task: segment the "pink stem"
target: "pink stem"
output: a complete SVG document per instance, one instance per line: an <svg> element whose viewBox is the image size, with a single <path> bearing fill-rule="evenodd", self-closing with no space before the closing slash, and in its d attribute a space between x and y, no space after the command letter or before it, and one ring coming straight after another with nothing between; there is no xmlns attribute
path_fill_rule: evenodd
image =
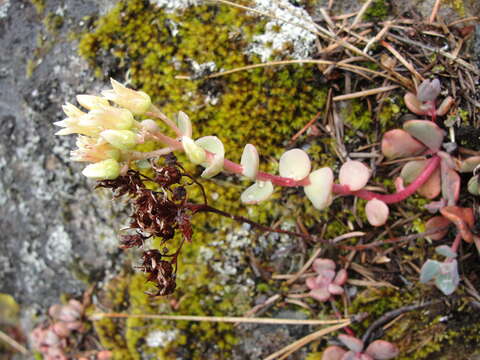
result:
<svg viewBox="0 0 480 360"><path fill-rule="evenodd" d="M440 163L440 157L435 155L427 161L427 164L420 175L409 185L402 190L393 194L386 194L388 195L379 194L366 190L350 191L347 186L335 184L333 186L333 192L342 195L353 195L366 200L371 200L375 198L388 204L400 202L413 194L418 188L424 184L438 167Z"/></svg>
<svg viewBox="0 0 480 360"><path fill-rule="evenodd" d="M440 163L440 157L435 155L428 160L422 172L412 183L402 190L395 193L386 195L373 192L366 190L350 191L348 187L344 185L334 184L332 190L335 193L342 195L353 195L366 200L371 200L375 198L388 204L400 202L410 196L429 179L432 174L438 167ZM296 180L275 175L263 172L258 172L256 179L262 181L270 181L275 185L285 187L290 187L305 186L310 184L308 177L300 180ZM155 133L154 136L160 141L168 145L173 149L183 151L183 146L180 142L161 133ZM241 165L226 159L224 161L224 169L229 172L243 176L243 168ZM207 155L207 160L212 160L214 156L213 153L206 151ZM156 154L152 151L152 155Z"/></svg>
<svg viewBox="0 0 480 360"><path fill-rule="evenodd" d="M458 250L458 248L461 242L462 238L462 237L460 233L458 233L455 238L453 243L451 247L451 249L455 254Z"/></svg>

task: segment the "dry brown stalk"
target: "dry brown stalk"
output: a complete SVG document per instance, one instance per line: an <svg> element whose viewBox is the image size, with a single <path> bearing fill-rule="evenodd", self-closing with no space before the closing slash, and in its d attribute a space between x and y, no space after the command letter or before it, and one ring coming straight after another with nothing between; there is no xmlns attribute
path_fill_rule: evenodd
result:
<svg viewBox="0 0 480 360"><path fill-rule="evenodd" d="M366 90L357 92L333 97L333 101L339 101L348 100L356 98L374 95L385 92L393 90L399 88L399 86L397 85L392 85L388 86L382 87L379 88Z"/></svg>

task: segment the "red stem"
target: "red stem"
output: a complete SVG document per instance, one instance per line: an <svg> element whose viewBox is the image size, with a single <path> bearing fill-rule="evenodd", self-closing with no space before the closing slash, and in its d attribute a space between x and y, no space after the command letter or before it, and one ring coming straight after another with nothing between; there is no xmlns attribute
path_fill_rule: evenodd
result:
<svg viewBox="0 0 480 360"><path fill-rule="evenodd" d="M413 194L418 188L424 184L438 167L440 163L440 157L436 155L427 161L427 164L420 175L409 185L404 189L393 194L389 194L385 195L376 193L366 190L350 191L347 186L335 184L333 186L333 192L342 195L353 195L366 200L371 200L375 198L389 204L400 202Z"/></svg>

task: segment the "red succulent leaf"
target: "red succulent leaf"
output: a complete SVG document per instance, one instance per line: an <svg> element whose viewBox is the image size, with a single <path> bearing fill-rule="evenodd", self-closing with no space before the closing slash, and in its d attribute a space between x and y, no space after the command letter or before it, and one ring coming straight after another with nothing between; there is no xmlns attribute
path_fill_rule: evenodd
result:
<svg viewBox="0 0 480 360"><path fill-rule="evenodd" d="M406 105L409 110L414 113L418 115L427 115L429 109L424 109L421 102L418 100L416 95L410 92L409 92L405 94L404 99Z"/></svg>
<svg viewBox="0 0 480 360"><path fill-rule="evenodd" d="M377 360L388 360L398 356L399 350L396 345L386 341L380 340L376 340L369 345L366 350L365 353L371 356Z"/></svg>
<svg viewBox="0 0 480 360"><path fill-rule="evenodd" d="M425 225L427 231L439 228L445 228L436 232L431 234L427 236L433 240L440 240L444 238L448 232L448 227L450 223L450 220L449 220L443 216L435 216L428 220Z"/></svg>
<svg viewBox="0 0 480 360"><path fill-rule="evenodd" d="M316 289L310 291L309 295L313 298L317 300L322 302L326 301L330 298L330 294L327 288L325 287Z"/></svg>
<svg viewBox="0 0 480 360"><path fill-rule="evenodd" d="M441 164L441 177L442 197L447 200L447 205L451 206L455 205L458 200L460 191L461 181L460 177L457 172L442 159Z"/></svg>
<svg viewBox="0 0 480 360"><path fill-rule="evenodd" d="M333 282L336 284L341 286L345 284L347 280L348 274L346 270L344 269L342 269L338 271L335 278Z"/></svg>
<svg viewBox="0 0 480 360"><path fill-rule="evenodd" d="M404 130L406 131L416 139L432 150L435 151L439 150L446 132L433 122L426 120L408 120L403 125Z"/></svg>
<svg viewBox="0 0 480 360"><path fill-rule="evenodd" d="M440 170L438 167L426 182L416 190L421 195L429 199L432 199L439 195L441 191L441 175ZM401 176L406 183L411 183L420 175L427 163L427 160L420 160L416 161L410 161L405 164L401 172Z"/></svg>
<svg viewBox="0 0 480 360"><path fill-rule="evenodd" d="M462 237L466 242L471 243L473 242L473 235L470 229L474 226L474 216L472 208L464 208L456 206L447 206L440 210L441 214L451 221L456 226Z"/></svg>
<svg viewBox="0 0 480 360"><path fill-rule="evenodd" d="M407 132L401 129L395 129L389 131L384 134L382 139L381 146L381 151L388 159L392 159L413 156L419 155L427 149L426 146L421 143L415 139Z"/></svg>
<svg viewBox="0 0 480 360"><path fill-rule="evenodd" d="M330 346L323 352L322 356L322 360L341 360L341 359L345 354L346 352L347 351L338 346Z"/></svg>
<svg viewBox="0 0 480 360"><path fill-rule="evenodd" d="M363 341L353 336L348 335L344 334L339 334L338 338L344 345L352 351L357 353L362 351L364 346L364 345Z"/></svg>
<svg viewBox="0 0 480 360"><path fill-rule="evenodd" d="M312 266L315 272L319 273L319 275L322 270L334 270L336 266L334 262L330 259L320 258L314 261Z"/></svg>

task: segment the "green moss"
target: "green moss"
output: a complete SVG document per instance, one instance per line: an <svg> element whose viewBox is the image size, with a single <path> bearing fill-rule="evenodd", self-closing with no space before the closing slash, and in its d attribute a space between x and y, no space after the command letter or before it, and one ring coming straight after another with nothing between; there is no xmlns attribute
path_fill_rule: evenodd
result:
<svg viewBox="0 0 480 360"><path fill-rule="evenodd" d="M189 114L194 125L194 136L218 135L224 143L229 158L238 162L245 143L255 143L265 162L270 157L277 158L284 150L284 141L301 129L325 104L326 91L321 85L321 75L311 66L275 67L238 72L227 76L213 79L200 78L196 80L177 79L177 75L192 75L191 61L201 64L213 61L218 69L231 69L247 65L259 59L245 55L249 41L264 27L257 17L250 17L241 10L226 6L199 6L186 9L182 14L168 14L144 1L121 1L106 17L99 19L93 32L83 36L79 47L80 53L102 72L101 63L106 60L101 54L113 54L120 64L120 70L129 70L135 86L150 94L155 102L171 117L180 109ZM237 211L239 195L248 183L239 180L227 186L220 178L206 182L207 191L218 199L211 204L229 211ZM252 208L248 215L264 222L273 209L271 203ZM263 163L264 169L273 168L272 163ZM172 37L173 22L178 33ZM241 214L247 215L244 209L240 209ZM213 102L207 100L214 98Z"/></svg>
<svg viewBox="0 0 480 360"><path fill-rule="evenodd" d="M49 13L43 20L43 24L47 31L53 34L58 32L63 25L64 23L64 17L54 13Z"/></svg>
<svg viewBox="0 0 480 360"><path fill-rule="evenodd" d="M30 0L30 1L35 8L38 14L42 14L44 12L45 8L45 0Z"/></svg>
<svg viewBox="0 0 480 360"><path fill-rule="evenodd" d="M389 0L374 0L367 10L366 10L364 15L364 19L368 21L376 21L384 19L387 17L390 11L390 7Z"/></svg>

